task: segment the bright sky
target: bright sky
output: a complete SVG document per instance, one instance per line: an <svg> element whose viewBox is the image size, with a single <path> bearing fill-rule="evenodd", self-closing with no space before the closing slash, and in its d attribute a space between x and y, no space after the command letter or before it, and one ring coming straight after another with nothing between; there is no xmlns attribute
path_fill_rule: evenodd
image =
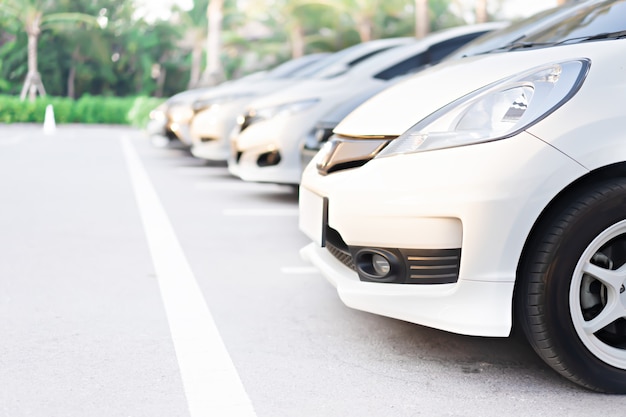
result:
<svg viewBox="0 0 626 417"><path fill-rule="evenodd" d="M529 16L536 12L557 6L557 0L526 0L522 1L516 0L507 0L503 2L502 13L504 18L512 18Z"/></svg>
<svg viewBox="0 0 626 417"><path fill-rule="evenodd" d="M173 5L178 5L182 8L189 9L193 6L193 0L134 0L135 3L138 9L138 14L144 16L148 19L156 19L158 18L167 19L169 15L169 11Z"/></svg>
<svg viewBox="0 0 626 417"><path fill-rule="evenodd" d="M506 19L511 18L511 19L529 16L534 13L557 5L557 0L526 0L522 1L516 0L502 0L501 18ZM167 18L169 9L175 4L179 5L183 8L187 9L191 8L193 4L193 0L134 0L143 10L140 14L156 18ZM463 0L468 10L472 10L475 0ZM495 7L497 2L492 0L487 3Z"/></svg>

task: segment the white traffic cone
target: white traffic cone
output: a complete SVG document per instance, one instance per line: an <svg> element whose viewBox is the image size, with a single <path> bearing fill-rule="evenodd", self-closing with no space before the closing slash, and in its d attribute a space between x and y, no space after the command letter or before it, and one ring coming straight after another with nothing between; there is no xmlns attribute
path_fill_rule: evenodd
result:
<svg viewBox="0 0 626 417"><path fill-rule="evenodd" d="M50 103L46 108L43 129L45 134L48 135L54 134L56 130L56 125L54 115L53 107Z"/></svg>

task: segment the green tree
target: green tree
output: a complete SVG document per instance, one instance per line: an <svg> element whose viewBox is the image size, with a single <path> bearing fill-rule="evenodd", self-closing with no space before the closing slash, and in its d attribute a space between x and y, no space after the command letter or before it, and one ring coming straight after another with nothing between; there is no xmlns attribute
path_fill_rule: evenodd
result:
<svg viewBox="0 0 626 417"><path fill-rule="evenodd" d="M204 50L206 45L208 21L207 18L207 9L210 3L210 0L195 0L192 10L186 11L176 8L174 11L174 17L169 20L185 30L181 30L181 37L178 43L183 49L190 51L191 55L190 72L189 77L188 88L193 88L200 85L203 65Z"/></svg>
<svg viewBox="0 0 626 417"><path fill-rule="evenodd" d="M369 41L384 36L384 28L383 21L390 16L401 16L406 6L406 0L343 0L339 2L334 2L328 1L327 4L332 5L340 11L351 18L360 38L361 42Z"/></svg>
<svg viewBox="0 0 626 417"><path fill-rule="evenodd" d="M27 52L26 48L27 42L26 34L20 31L20 27L16 24L15 20L0 14L0 92L14 94L18 93L15 86L23 80L27 72Z"/></svg>
<svg viewBox="0 0 626 417"><path fill-rule="evenodd" d="M70 23L82 22L90 24L96 24L95 17L86 15L79 13L56 13L55 10L56 3L51 0L4 0L0 5L0 12L17 20L22 24L23 29L26 33L28 38L28 70L20 96L22 100L28 95L32 102L35 98L37 93L45 97L45 89L38 68L38 41L42 31L52 27L60 27Z"/></svg>

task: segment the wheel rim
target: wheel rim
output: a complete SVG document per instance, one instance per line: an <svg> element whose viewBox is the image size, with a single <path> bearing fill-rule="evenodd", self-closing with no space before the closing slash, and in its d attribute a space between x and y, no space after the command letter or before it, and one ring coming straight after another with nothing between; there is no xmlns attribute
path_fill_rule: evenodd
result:
<svg viewBox="0 0 626 417"><path fill-rule="evenodd" d="M600 233L587 247L580 258L575 268L570 287L569 302L572 321L579 338L589 351L600 360L619 369L626 369L626 293L625 289L626 277L626 219L611 226Z"/></svg>

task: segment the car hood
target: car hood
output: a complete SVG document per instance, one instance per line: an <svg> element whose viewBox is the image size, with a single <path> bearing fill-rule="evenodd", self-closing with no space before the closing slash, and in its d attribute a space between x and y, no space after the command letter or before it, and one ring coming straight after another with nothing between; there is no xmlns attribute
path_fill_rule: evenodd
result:
<svg viewBox="0 0 626 417"><path fill-rule="evenodd" d="M586 58L593 54L594 49L599 43L580 44L476 56L446 62L423 71L385 90L360 106L347 116L333 131L337 134L350 137L392 136L399 136L425 117L447 104L475 90L502 79L543 64L572 59Z"/></svg>
<svg viewBox="0 0 626 417"><path fill-rule="evenodd" d="M360 89L372 88L377 85L387 85L386 81L376 79L369 77L360 77L342 76L330 79L316 79L302 80L296 84L283 90L270 94L265 95L256 99L250 103L249 108L258 109L276 106L288 103L311 99L324 99L331 97L345 96L345 98L349 98Z"/></svg>
<svg viewBox="0 0 626 417"><path fill-rule="evenodd" d="M246 82L227 84L218 86L206 91L200 96L195 99L200 100L204 100L233 97L232 98L247 96L253 97L279 90L289 87L302 81L295 78L273 79L262 78L264 79L249 80Z"/></svg>

